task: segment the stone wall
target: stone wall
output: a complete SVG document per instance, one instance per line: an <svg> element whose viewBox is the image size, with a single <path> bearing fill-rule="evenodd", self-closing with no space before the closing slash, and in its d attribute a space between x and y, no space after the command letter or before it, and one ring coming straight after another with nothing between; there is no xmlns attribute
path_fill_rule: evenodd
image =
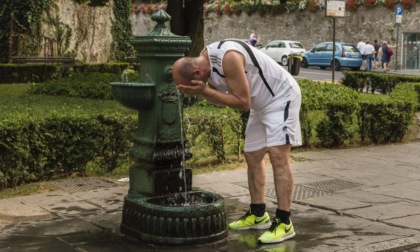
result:
<svg viewBox="0 0 420 252"><path fill-rule="evenodd" d="M323 10L315 13L306 10L274 16L269 15L262 17L257 14L250 16L243 13L239 16L219 16L211 14L205 18L205 43L227 38L242 38L247 39L253 29L260 38L260 43L264 45L268 42L275 39L287 39L300 41L307 50L320 41L332 40L333 32L333 19L325 17ZM76 5L72 0L58 0L60 20L69 26L72 31L72 36L69 51L73 50L76 54L76 58L85 62L93 63L108 62L112 40L111 30L113 17L112 6L91 8L86 5ZM382 7L376 7L370 10L360 7L356 12L347 12L347 18L336 18L336 40L355 43L361 38L367 39L371 41L375 39L386 40L391 44L396 44L395 11ZM420 5L416 4L412 10L404 10L403 17L403 22L400 27L400 40L403 32L420 32ZM133 13L130 17L132 24L133 35L147 35L156 24L150 19L150 15L137 14Z"/></svg>
<svg viewBox="0 0 420 252"><path fill-rule="evenodd" d="M249 16L244 13L238 16L219 16L211 14L205 18L205 44L225 38L240 38L247 39L252 29L260 38L260 43L264 45L268 42L275 39L282 39L297 40L301 42L307 50L315 44L322 41L333 41L333 19L325 17L325 11L320 11L313 13L308 10L273 16L269 15L262 17L257 14ZM346 18L336 18L336 41L353 42L355 45L361 38L372 41L376 39L379 41L386 40L392 45L396 44L395 10L391 10L384 7L376 7L372 9L366 9L362 6L355 12L347 12ZM404 10L403 15L403 21L400 27L400 32L399 39L402 39L402 32L416 32L420 33L420 5L416 4L412 10ZM150 20L150 16L145 16L141 13L132 15L134 35L146 35L152 28L154 22L150 22L144 23L143 20Z"/></svg>
<svg viewBox="0 0 420 252"><path fill-rule="evenodd" d="M57 3L59 7L58 15L61 22L67 25L71 29L72 33L70 41L70 45L68 51L74 51L76 55L76 59L89 63L99 63L108 62L112 40L111 30L113 18L112 6L98 7L90 7L85 4L79 5L70 0L58 0Z"/></svg>

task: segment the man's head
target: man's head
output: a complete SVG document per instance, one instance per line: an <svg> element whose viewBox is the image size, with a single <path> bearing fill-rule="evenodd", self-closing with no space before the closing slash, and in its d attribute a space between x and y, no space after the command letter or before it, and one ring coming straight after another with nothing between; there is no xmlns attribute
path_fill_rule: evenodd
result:
<svg viewBox="0 0 420 252"><path fill-rule="evenodd" d="M172 71L172 77L177 86L181 84L184 85L189 85L192 80L197 80L207 82L209 75L209 66L208 61L206 61L205 57L202 56L198 57L184 57L176 61L173 66Z"/></svg>

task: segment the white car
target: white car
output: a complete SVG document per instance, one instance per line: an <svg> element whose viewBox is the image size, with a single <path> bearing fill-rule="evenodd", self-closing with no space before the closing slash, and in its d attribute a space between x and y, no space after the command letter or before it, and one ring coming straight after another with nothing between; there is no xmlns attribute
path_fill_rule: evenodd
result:
<svg viewBox="0 0 420 252"><path fill-rule="evenodd" d="M275 40L270 42L266 45L267 46L261 48L260 50L282 65L287 65L288 63L288 58L287 60L288 55L292 54L296 54L300 55L304 53L306 51L300 42L296 41L284 40Z"/></svg>

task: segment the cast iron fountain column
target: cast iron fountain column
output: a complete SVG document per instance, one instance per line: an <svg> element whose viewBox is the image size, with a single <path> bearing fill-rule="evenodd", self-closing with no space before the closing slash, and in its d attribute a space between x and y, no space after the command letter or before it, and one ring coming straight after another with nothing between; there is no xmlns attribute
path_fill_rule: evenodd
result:
<svg viewBox="0 0 420 252"><path fill-rule="evenodd" d="M129 155L136 161L129 171L130 185L128 195L125 195L121 228L123 234L152 243L168 245L177 244L199 244L212 242L220 240L227 236L227 232L224 207L224 200L221 196L192 187L192 173L191 168L186 167L184 161L191 158L192 154L188 148L188 142L182 129L182 108L177 90L171 76L171 70L173 63L185 53L191 43L188 37L174 35L166 29L165 23L171 19L166 12L160 10L151 17L157 24L152 32L145 36L133 36L131 42L135 48L140 65L140 82L125 82L111 83L114 96L122 105L138 111L138 126L133 139L134 144Z"/></svg>

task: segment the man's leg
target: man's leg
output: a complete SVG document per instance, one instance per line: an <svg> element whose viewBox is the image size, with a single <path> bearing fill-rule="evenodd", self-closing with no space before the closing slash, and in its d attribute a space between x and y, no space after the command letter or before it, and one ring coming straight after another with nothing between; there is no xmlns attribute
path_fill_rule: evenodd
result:
<svg viewBox="0 0 420 252"><path fill-rule="evenodd" d="M266 229L271 225L270 218L268 214L265 209L264 199L266 178L264 157L268 149L264 148L256 151L249 152L245 152L245 158L247 162L248 167L247 171L248 177L248 183L251 200L250 209L240 219L229 224L229 229Z"/></svg>
<svg viewBox="0 0 420 252"><path fill-rule="evenodd" d="M278 209L283 210L288 212L290 211L292 195L293 192L294 180L290 164L290 155L291 145L285 145L279 146L269 147L268 151L269 153L270 161L273 167L274 179L275 186L277 199Z"/></svg>
<svg viewBox="0 0 420 252"><path fill-rule="evenodd" d="M248 177L248 183L251 200L251 204L264 204L264 195L265 191L266 177L264 157L267 151L266 148L260 150L252 152L245 152L244 154L248 167L247 171Z"/></svg>
<svg viewBox="0 0 420 252"><path fill-rule="evenodd" d="M293 225L290 219L290 211L292 199L293 185L293 176L290 164L290 153L291 145L284 145L280 146L268 147L269 156L273 167L275 188L276 189L277 203L276 217L273 219L271 227L258 238L259 243L275 243L282 242L295 236L295 233Z"/></svg>

